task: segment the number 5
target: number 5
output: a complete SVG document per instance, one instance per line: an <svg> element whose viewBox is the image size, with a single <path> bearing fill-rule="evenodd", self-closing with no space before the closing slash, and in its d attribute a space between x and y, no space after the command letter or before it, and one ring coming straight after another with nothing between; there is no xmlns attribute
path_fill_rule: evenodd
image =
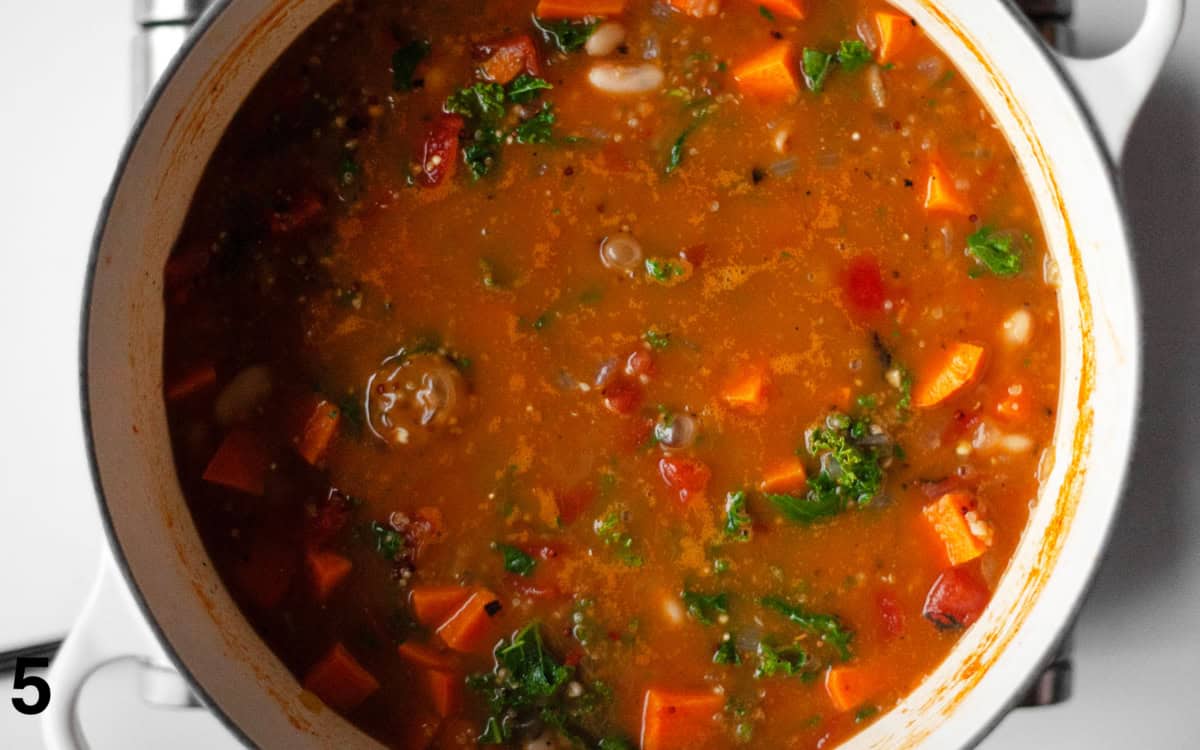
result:
<svg viewBox="0 0 1200 750"><path fill-rule="evenodd" d="M27 668L42 669L49 666L49 659L44 657L18 657L16 661L13 688L18 691L30 687L34 688L37 694L36 700L32 703L27 702L23 696L16 696L12 698L13 705L18 712L27 715L36 715L45 710L49 703L51 695L50 686L43 677L24 674Z"/></svg>

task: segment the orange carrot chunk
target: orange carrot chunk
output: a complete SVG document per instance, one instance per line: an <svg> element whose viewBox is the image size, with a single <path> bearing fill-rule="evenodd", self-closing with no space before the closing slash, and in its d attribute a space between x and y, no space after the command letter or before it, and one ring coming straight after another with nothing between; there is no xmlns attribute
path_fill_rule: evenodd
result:
<svg viewBox="0 0 1200 750"><path fill-rule="evenodd" d="M406 641L399 646L397 650L402 659L414 665L433 670L448 671L453 669L454 663L449 652L439 651L432 646L411 641Z"/></svg>
<svg viewBox="0 0 1200 750"><path fill-rule="evenodd" d="M899 14L887 12L879 12L874 15L879 39L876 57L880 65L894 62L896 57L908 46L914 36L915 28L914 22L909 17Z"/></svg>
<svg viewBox="0 0 1200 750"><path fill-rule="evenodd" d="M209 362L193 369L168 385L165 391L167 401L176 401L199 392L213 385L216 381L216 372L214 366Z"/></svg>
<svg viewBox="0 0 1200 750"><path fill-rule="evenodd" d="M297 452L311 465L317 466L322 463L326 452L336 432L340 419L340 410L329 401L320 398L313 408L300 435L295 440Z"/></svg>
<svg viewBox="0 0 1200 750"><path fill-rule="evenodd" d="M767 380L765 372L757 368L753 368L738 376L727 384L722 393L723 400L731 407L740 409L755 414L760 414L766 410Z"/></svg>
<svg viewBox="0 0 1200 750"><path fill-rule="evenodd" d="M310 551L306 556L306 562L313 586L315 598L319 602L324 602L338 585L350 572L352 568L352 561L336 553L320 551Z"/></svg>
<svg viewBox="0 0 1200 750"><path fill-rule="evenodd" d="M258 437L248 430L241 428L235 428L229 432L209 463L202 476L205 481L221 485L253 495L260 496L264 493L266 475L269 459Z"/></svg>
<svg viewBox="0 0 1200 750"><path fill-rule="evenodd" d="M677 11L686 15L698 18L710 17L718 15L721 10L720 0L669 0L669 4Z"/></svg>
<svg viewBox="0 0 1200 750"><path fill-rule="evenodd" d="M949 563L956 566L974 560L987 550L992 540L992 527L978 515L973 497L967 492L951 492L943 495L922 509L923 515L943 543Z"/></svg>
<svg viewBox="0 0 1200 750"><path fill-rule="evenodd" d="M579 19L591 17L606 17L620 15L625 9L625 0L539 0L535 13L538 18L547 19Z"/></svg>
<svg viewBox="0 0 1200 750"><path fill-rule="evenodd" d="M458 713L462 703L462 689L464 682L463 676L455 672L438 670L425 670L422 675L422 680L429 695L434 709L438 716L445 717Z"/></svg>
<svg viewBox="0 0 1200 750"><path fill-rule="evenodd" d="M438 627L436 632L450 649L468 653L488 653L495 644L493 618L499 612L500 602L493 593L484 589L478 589L472 593L465 603Z"/></svg>
<svg viewBox="0 0 1200 750"><path fill-rule="evenodd" d="M799 90L792 51L789 43L781 42L772 46L758 56L744 62L733 69L734 79L745 92L764 98L783 98L795 95Z"/></svg>
<svg viewBox="0 0 1200 750"><path fill-rule="evenodd" d="M958 190L953 179L941 164L935 161L930 163L925 202L925 208L930 211L934 211L968 215L970 211L965 199Z"/></svg>
<svg viewBox="0 0 1200 750"><path fill-rule="evenodd" d="M351 711L379 689L379 683L369 672L360 665L341 643L337 643L325 656L310 669L303 682L304 688L316 695L329 706L343 713Z"/></svg>
<svg viewBox="0 0 1200 750"><path fill-rule="evenodd" d="M828 694L835 708L839 711L846 712L860 707L878 690L873 673L862 667L841 665L832 667L827 671L825 685Z"/></svg>
<svg viewBox="0 0 1200 750"><path fill-rule="evenodd" d="M762 491L772 493L787 493L799 491L805 488L807 479L805 467L798 458L793 457L776 465L765 473L759 486Z"/></svg>
<svg viewBox="0 0 1200 750"><path fill-rule="evenodd" d="M717 719L723 710L725 701L722 696L709 692L676 692L652 687L645 693L641 731L641 750L676 750L681 747L702 746L715 740L720 736L721 726Z"/></svg>
<svg viewBox="0 0 1200 750"><path fill-rule="evenodd" d="M952 345L929 366L922 377L918 378L913 390L913 403L918 407L928 407L936 405L948 399L972 383L981 374L985 351L982 347L967 343L957 343Z"/></svg>
<svg viewBox="0 0 1200 750"><path fill-rule="evenodd" d="M463 606L471 594L471 590L458 586L417 586L412 589L410 596L410 606L416 620L422 625L428 628L435 628Z"/></svg>
<svg viewBox="0 0 1200 750"><path fill-rule="evenodd" d="M777 16L799 20L805 19L806 11L807 0L756 0L758 5L767 9Z"/></svg>

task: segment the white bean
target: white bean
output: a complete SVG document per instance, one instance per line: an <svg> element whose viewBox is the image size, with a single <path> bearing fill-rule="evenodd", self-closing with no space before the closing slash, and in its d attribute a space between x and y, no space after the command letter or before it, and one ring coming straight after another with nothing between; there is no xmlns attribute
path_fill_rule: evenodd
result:
<svg viewBox="0 0 1200 750"><path fill-rule="evenodd" d="M661 68L654 64L624 65L601 63L593 66L589 72L588 79L592 86L606 93L620 95L648 93L661 87L664 81L664 74Z"/></svg>
<svg viewBox="0 0 1200 750"><path fill-rule="evenodd" d="M596 28L586 42L585 49L588 55L599 57L609 55L614 51L624 42L626 35L625 29L621 24L614 22L605 22Z"/></svg>
<svg viewBox="0 0 1200 750"><path fill-rule="evenodd" d="M1005 341L1011 346L1022 346L1028 343L1031 339L1033 320L1029 311L1020 307L1007 317L1002 324Z"/></svg>
<svg viewBox="0 0 1200 750"><path fill-rule="evenodd" d="M217 422L224 427L246 419L253 415L254 411L270 396L272 389L270 371L266 366L256 365L247 368L238 373L220 392L214 402L214 411Z"/></svg>
<svg viewBox="0 0 1200 750"><path fill-rule="evenodd" d="M663 611L667 619L671 624L678 625L684 623L685 612L678 598L669 594L664 596L662 601Z"/></svg>

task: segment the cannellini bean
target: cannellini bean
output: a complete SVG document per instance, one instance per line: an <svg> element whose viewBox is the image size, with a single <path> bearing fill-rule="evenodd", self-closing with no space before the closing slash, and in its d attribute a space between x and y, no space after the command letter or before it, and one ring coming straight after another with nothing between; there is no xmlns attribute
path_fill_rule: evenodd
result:
<svg viewBox="0 0 1200 750"><path fill-rule="evenodd" d="M780 127L775 134L773 144L776 151L781 154L785 154L790 150L791 140L791 130L786 127Z"/></svg>
<svg viewBox="0 0 1200 750"><path fill-rule="evenodd" d="M999 449L1009 453L1017 454L1030 452L1033 447L1033 440L1024 434L1006 434L997 438L996 445Z"/></svg>
<svg viewBox="0 0 1200 750"><path fill-rule="evenodd" d="M675 625L684 623L685 612L678 598L669 594L664 596L662 604L664 614L669 622Z"/></svg>
<svg viewBox="0 0 1200 750"><path fill-rule="evenodd" d="M1022 346L1028 343L1031 338L1033 321L1031 313L1023 307L1015 311L1006 318L1002 324L1005 342L1011 346Z"/></svg>
<svg viewBox="0 0 1200 750"><path fill-rule="evenodd" d="M592 86L606 93L620 95L639 94L653 91L661 87L664 81L664 74L661 68L654 64L622 65L602 63L593 66L589 72L588 79Z"/></svg>
<svg viewBox="0 0 1200 750"><path fill-rule="evenodd" d="M586 42L585 49L588 55L597 57L609 55L614 51L624 42L626 35L625 29L621 24L614 22L605 22L596 28Z"/></svg>
<svg viewBox="0 0 1200 750"><path fill-rule="evenodd" d="M270 396L272 389L270 371L266 366L256 365L247 368L238 373L219 393L214 404L215 419L224 427L243 420L253 415L254 411Z"/></svg>

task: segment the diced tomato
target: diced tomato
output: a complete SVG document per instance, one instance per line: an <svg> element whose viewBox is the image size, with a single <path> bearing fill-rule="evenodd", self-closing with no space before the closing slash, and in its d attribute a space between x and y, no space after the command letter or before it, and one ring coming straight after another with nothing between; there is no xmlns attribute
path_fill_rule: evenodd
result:
<svg viewBox="0 0 1200 750"><path fill-rule="evenodd" d="M627 359L625 368L625 372L632 377L649 376L654 373L654 362L653 355L648 351L644 349L638 349L631 353Z"/></svg>
<svg viewBox="0 0 1200 750"><path fill-rule="evenodd" d="M891 589L883 589L876 594L876 603L880 616L880 635L887 642L903 635L906 629L906 618L896 595Z"/></svg>
<svg viewBox="0 0 1200 750"><path fill-rule="evenodd" d="M843 284L848 301L857 312L873 314L881 312L886 298L886 292L880 267L876 260L868 256L860 256L850 261L843 275Z"/></svg>
<svg viewBox="0 0 1200 750"><path fill-rule="evenodd" d="M660 459L658 466L660 475L669 488L678 491L680 501L685 503L695 495L702 494L705 490L711 477L711 470L707 465L698 459L684 457L668 456Z"/></svg>
<svg viewBox="0 0 1200 750"><path fill-rule="evenodd" d="M336 488L331 488L326 498L318 504L314 515L311 519L308 526L308 537L314 546L321 546L338 534L348 521L352 508L350 499Z"/></svg>
<svg viewBox="0 0 1200 750"><path fill-rule="evenodd" d="M615 378L601 390L605 405L609 410L618 414L626 415L637 411L643 401L644 395L642 386L635 381L627 378Z"/></svg>
<svg viewBox="0 0 1200 750"><path fill-rule="evenodd" d="M923 615L937 627L942 630L964 628L977 621L990 599L991 593L986 584L978 574L965 567L958 567L945 570L936 580L928 594L923 609Z"/></svg>
<svg viewBox="0 0 1200 750"><path fill-rule="evenodd" d="M584 485L568 490L555 491L554 498L560 523L564 525L569 525L578 519L588 508L594 500L595 493L592 487Z"/></svg>
<svg viewBox="0 0 1200 750"><path fill-rule="evenodd" d="M685 248L680 253L682 258L692 264L695 269L699 269L703 264L707 255L707 244L702 243Z"/></svg>
<svg viewBox="0 0 1200 750"><path fill-rule="evenodd" d="M635 454L647 447L652 437L655 426L655 420L647 417L633 419L628 422L626 427L621 434L621 447L629 454Z"/></svg>
<svg viewBox="0 0 1200 750"><path fill-rule="evenodd" d="M480 72L486 80L506 85L523 72L535 76L541 76L541 68L536 47L528 34L519 34L476 46L476 53L484 59L480 66Z"/></svg>
<svg viewBox="0 0 1200 750"><path fill-rule="evenodd" d="M428 129L423 146L421 157L421 173L425 184L430 187L439 185L445 180L453 177L457 167L460 134L466 124L460 115L443 113L435 118Z"/></svg>

